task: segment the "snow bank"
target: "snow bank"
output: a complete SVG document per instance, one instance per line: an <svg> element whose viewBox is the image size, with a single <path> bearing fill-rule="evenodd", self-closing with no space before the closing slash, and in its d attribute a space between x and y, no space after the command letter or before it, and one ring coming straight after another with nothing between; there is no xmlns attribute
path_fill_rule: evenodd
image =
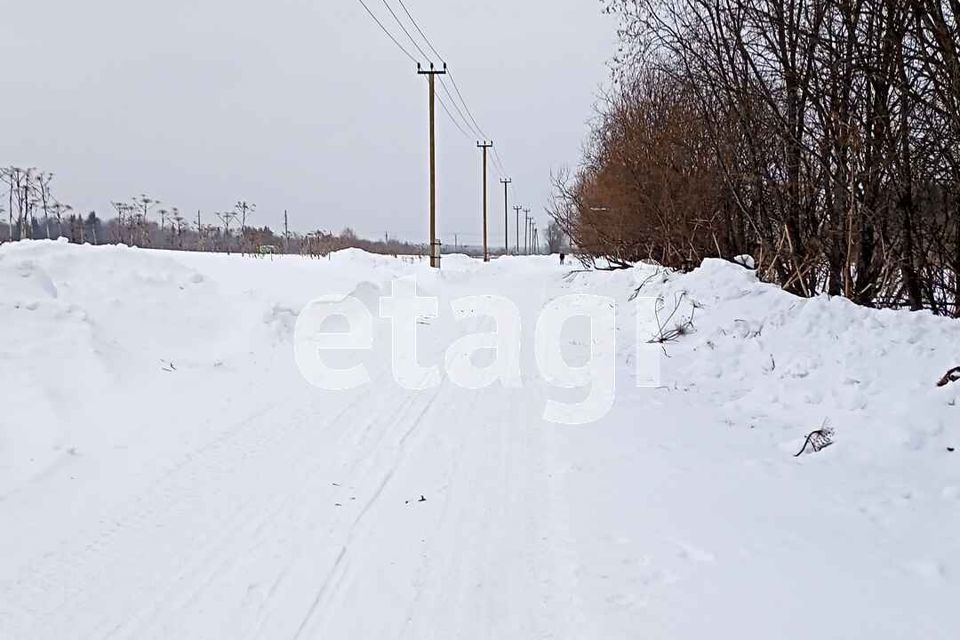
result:
<svg viewBox="0 0 960 640"><path fill-rule="evenodd" d="M269 259L22 241L0 247L0 604L0 638L289 637L638 638L957 638L960 624L952 614L960 589L960 416L960 382L936 388L938 377L960 362L960 323L919 313L868 310L834 298L799 299L758 281L752 270L712 259L685 276L646 266L618 272L583 272L552 257L500 258L488 264L462 256L446 257L440 273L421 260L343 251L318 260L279 255ZM317 295L357 293L371 310L394 277L411 275L446 308L459 295L499 294L514 300L528 324L549 301L572 292L608 296L618 305L617 396L611 413L594 424L567 428L542 421L543 402L580 393L551 387L538 377L525 332L523 389L459 390L446 379L438 389L407 393L390 380L387 343L377 342L375 384L351 394L322 393L303 382L292 358L292 333L298 312ZM478 324L459 326L450 317L420 326L424 363L443 363L443 348ZM637 389L636 366L651 349L662 354L660 385ZM808 433L827 423L835 444L795 458ZM647 341L681 326L674 339L651 346Z"/></svg>
<svg viewBox="0 0 960 640"><path fill-rule="evenodd" d="M936 383L946 370L960 362L960 322L927 314L862 308L838 297L797 298L772 285L758 283L754 272L724 261L710 260L688 275L663 274L641 289L641 295L651 290L664 299L664 317L679 300L680 308L674 321L692 318L692 334L664 347L670 356L671 383L682 391L711 399L719 409L758 414L747 426L794 430L805 425L812 429L827 421L836 430L839 438L848 439L850 452L873 449L870 443L885 440L899 442L910 449L927 449L938 459L957 440L958 408L960 386L937 388ZM789 418L785 424L767 422L773 413Z"/></svg>
<svg viewBox="0 0 960 640"><path fill-rule="evenodd" d="M960 431L960 384L935 387L943 372L960 362L960 322L919 313L869 310L837 298L800 299L756 280L755 272L723 261L711 260L685 276L640 266L630 274L642 296L662 299L661 319L678 309L667 329L690 320L689 333L663 345L662 387L618 392L617 406L603 425L564 434L561 458L573 461L563 476L574 524L571 537L594 542L577 565L587 607L605 621L587 631L593 637L735 638L852 638L957 637L960 626L951 613L960 590ZM834 430L833 446L797 457L806 434L826 424ZM586 291L615 280L626 290L625 276L591 274L578 285ZM641 341L661 335L657 319L641 315ZM630 366L620 380L630 385Z"/></svg>

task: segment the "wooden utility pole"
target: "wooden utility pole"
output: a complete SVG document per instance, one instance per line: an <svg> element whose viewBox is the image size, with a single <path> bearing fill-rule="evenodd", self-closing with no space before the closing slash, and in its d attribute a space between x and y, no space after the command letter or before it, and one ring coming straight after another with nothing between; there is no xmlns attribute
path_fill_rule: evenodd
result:
<svg viewBox="0 0 960 640"><path fill-rule="evenodd" d="M509 255L508 226L508 213L509 209L508 198L508 186L512 183L512 179L508 178L501 178L500 182L504 185L504 230L505 244L504 255Z"/></svg>
<svg viewBox="0 0 960 640"><path fill-rule="evenodd" d="M482 190L483 196L483 256L484 262L489 262L488 235L488 208L487 204L488 200L487 195L487 165L488 149L493 148L493 141L489 142L478 142L476 146L482 150L483 180Z"/></svg>
<svg viewBox="0 0 960 640"><path fill-rule="evenodd" d="M524 247L523 252L525 256L528 252L528 247L529 243L528 239L529 227L529 218L525 213L524 236Z"/></svg>
<svg viewBox="0 0 960 640"><path fill-rule="evenodd" d="M519 235L519 214L522 209L522 205L517 205L513 207L516 213L516 223L515 228L516 242L516 246L515 251L518 256L520 254Z"/></svg>
<svg viewBox="0 0 960 640"><path fill-rule="evenodd" d="M284 210L284 243L283 250L284 254L288 253L289 237L288 214L287 210Z"/></svg>
<svg viewBox="0 0 960 640"><path fill-rule="evenodd" d="M529 255L529 235L531 219L528 214L529 214L531 209L525 208L523 209L525 216L525 222L524 245L524 253Z"/></svg>
<svg viewBox="0 0 960 640"><path fill-rule="evenodd" d="M436 231L436 160L435 107L436 97L435 80L437 75L443 75L447 74L445 62L442 69L435 69L433 63L430 64L430 70L424 70L418 62L418 75L424 75L428 76L429 94L429 161L430 183L430 266L434 268L440 268L441 254Z"/></svg>

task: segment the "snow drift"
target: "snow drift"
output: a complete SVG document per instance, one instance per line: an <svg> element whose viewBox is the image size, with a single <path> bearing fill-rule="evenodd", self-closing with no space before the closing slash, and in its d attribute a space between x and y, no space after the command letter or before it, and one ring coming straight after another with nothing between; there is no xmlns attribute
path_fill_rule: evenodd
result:
<svg viewBox="0 0 960 640"><path fill-rule="evenodd" d="M685 276L645 266L622 272L579 272L551 257L504 258L487 265L462 257L448 257L440 274L418 261L346 251L318 261L287 256L269 259L26 242L0 246L0 523L0 638L534 638L956 638L960 631L951 607L960 593L960 407L960 383L935 386L943 372L960 363L960 322L925 315L858 308L841 299L799 299L762 283L741 266L712 260ZM351 393L322 392L306 384L293 364L292 339L298 311L320 294L387 291L392 278L409 275L441 302L441 315L453 297L493 293L515 300L527 324L549 300L572 292L609 296L618 307L617 392L613 410L597 423L572 428L542 421L544 399L575 395L542 381L524 341L523 389L462 390L445 379L437 389L409 393L393 383L383 342L370 357L374 385ZM442 362L444 345L477 327L442 318L419 327L423 362ZM661 352L659 386L638 389L638 360L651 349ZM833 431L833 445L795 458L808 433L827 424ZM569 335L574 355L588 339ZM679 327L669 341L648 343Z"/></svg>

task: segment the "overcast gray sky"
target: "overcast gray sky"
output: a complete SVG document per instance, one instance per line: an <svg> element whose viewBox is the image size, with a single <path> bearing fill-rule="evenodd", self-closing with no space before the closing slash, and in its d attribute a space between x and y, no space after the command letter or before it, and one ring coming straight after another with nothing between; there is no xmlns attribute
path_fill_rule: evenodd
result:
<svg viewBox="0 0 960 640"><path fill-rule="evenodd" d="M201 209L208 218L242 198L259 204L254 222L278 227L287 208L294 230L353 228L362 235L427 240L427 83L366 14L358 0L275 0L255 2L232 0L33 0L4 3L0 34L3 69L0 73L0 164L40 167L54 172L57 196L79 209L110 213L109 202L145 192L187 213ZM544 226L551 169L575 163L598 90L608 80L607 62L615 50L615 23L601 14L598 0L403 0L450 66L474 115L495 143L515 183L517 199L535 211ZM439 110L439 225L442 241L478 241L480 230L480 155L473 137L466 139ZM502 188L491 168L491 235L495 247L502 239ZM401 34L380 0L364 0L396 34ZM402 17L398 0L388 0Z"/></svg>

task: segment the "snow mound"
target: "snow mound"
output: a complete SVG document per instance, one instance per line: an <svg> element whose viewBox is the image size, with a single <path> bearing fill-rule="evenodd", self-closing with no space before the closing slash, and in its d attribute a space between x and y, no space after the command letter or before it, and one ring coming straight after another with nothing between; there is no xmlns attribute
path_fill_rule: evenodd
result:
<svg viewBox="0 0 960 640"><path fill-rule="evenodd" d="M21 241L0 248L0 553L0 638L94 637L575 638L614 640L633 638L958 638L960 625L952 614L960 589L960 382L936 386L944 371L960 364L960 322L926 314L863 309L837 298L799 299L757 279L756 271L714 259L685 275L649 265L618 271L587 271L551 256L500 257L490 262L450 255L439 273L419 257L388 257L348 249L322 258L276 256L272 259ZM393 378L389 325L378 317L379 301L396 277L415 277L421 295L437 296L441 317L417 322L419 365L443 367L446 347L475 331L491 331L489 318L455 319L450 304L459 297L500 295L516 303L522 319L522 387L461 388L444 376L435 387L411 392ZM532 346L538 313L558 296L588 293L618 312L614 406L595 423L573 427L544 421L544 403L584 397L587 390L554 387L540 375ZM375 317L374 348L362 356L373 383L347 393L323 392L307 384L295 365L292 334L310 301L353 296ZM570 322L557 348L577 358L590 351L589 322ZM810 433L831 430L831 444L797 457ZM330 366L353 366L360 357L347 349Z"/></svg>
<svg viewBox="0 0 960 640"><path fill-rule="evenodd" d="M656 290L667 308L679 304L678 318L692 318L692 332L665 349L677 358L673 382L690 392L713 399L720 408L754 407L766 414L775 410L792 418L787 428L814 427L828 421L853 442L890 437L907 441L909 447L930 446L940 454L956 435L947 429L958 421L955 407L959 388L936 388L936 383L946 370L960 362L960 322L923 313L869 309L857 306L845 299L822 296L811 299L797 298L772 285L758 283L755 273L721 260L706 260L701 267L686 275L669 274Z"/></svg>

